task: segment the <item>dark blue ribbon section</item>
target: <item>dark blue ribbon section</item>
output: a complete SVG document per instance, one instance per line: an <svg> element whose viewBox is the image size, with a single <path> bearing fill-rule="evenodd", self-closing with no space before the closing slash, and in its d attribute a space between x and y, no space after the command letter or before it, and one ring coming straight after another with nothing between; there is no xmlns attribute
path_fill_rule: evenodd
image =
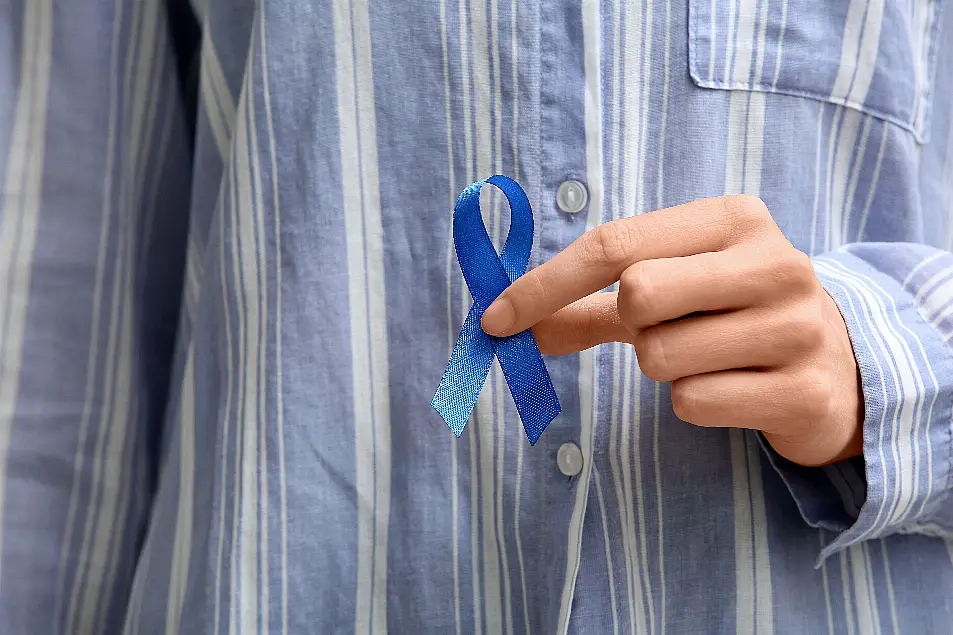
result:
<svg viewBox="0 0 953 635"><path fill-rule="evenodd" d="M550 378L531 330L500 338L487 335L479 326L484 312L503 290L526 271L532 246L534 227L532 208L524 191L514 180L502 175L496 175L470 185L461 193L454 208L453 225L454 245L462 272L473 298L473 304L467 316L432 404L457 437L461 435L487 377L495 353L499 361L530 443L534 444L561 409ZM482 187L487 183L494 185L504 193L511 209L510 229L501 253L497 255L482 220L479 198Z"/></svg>

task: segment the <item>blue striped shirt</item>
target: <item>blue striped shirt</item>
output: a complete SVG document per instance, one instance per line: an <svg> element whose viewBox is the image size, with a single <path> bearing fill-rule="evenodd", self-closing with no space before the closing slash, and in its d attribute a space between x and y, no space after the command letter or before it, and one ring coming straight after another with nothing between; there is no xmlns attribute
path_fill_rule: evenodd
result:
<svg viewBox="0 0 953 635"><path fill-rule="evenodd" d="M580 0L422 0L71 0L4 0L0 13L0 632L11 635L330 633L561 633L944 634L953 633L953 13L936 0ZM549 259L596 224L707 196L743 192L761 196L790 242L812 256L816 272L844 315L860 370L865 404L864 456L819 469L795 466L770 451L753 431L690 427L673 416L669 386L642 377L632 347L615 343L546 361L564 411L530 448L498 366L492 369L465 434L456 440L429 405L471 300L451 248L451 209L466 184L495 173L509 174L524 186L537 214L532 266ZM588 205L574 215L561 210L555 191L568 178L585 184ZM498 246L509 220L505 200L484 198L485 223ZM556 450L568 442L582 450L582 470L569 478L557 467Z"/></svg>

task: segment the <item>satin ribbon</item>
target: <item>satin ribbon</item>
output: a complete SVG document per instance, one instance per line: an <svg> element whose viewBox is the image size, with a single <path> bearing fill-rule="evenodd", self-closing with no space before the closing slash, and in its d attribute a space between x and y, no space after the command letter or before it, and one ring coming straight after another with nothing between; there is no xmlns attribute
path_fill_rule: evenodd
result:
<svg viewBox="0 0 953 635"><path fill-rule="evenodd" d="M532 209L525 193L515 181L505 176L497 175L471 184L461 193L454 208L453 225L454 246L463 275L473 298L473 304L467 316L432 404L456 436L461 435L488 375L494 354L498 359L530 443L534 444L561 409L550 378L531 330L500 338L487 335L479 326L484 312L503 290L526 271L532 246L534 229ZM504 193L511 209L510 229L501 253L497 256L482 219L479 200L481 188L487 183L494 185Z"/></svg>

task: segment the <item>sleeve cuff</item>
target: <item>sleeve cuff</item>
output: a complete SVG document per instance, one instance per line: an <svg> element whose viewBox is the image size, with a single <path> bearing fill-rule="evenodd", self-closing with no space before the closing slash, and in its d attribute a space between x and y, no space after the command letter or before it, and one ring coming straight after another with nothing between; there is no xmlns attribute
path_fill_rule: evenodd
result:
<svg viewBox="0 0 953 635"><path fill-rule="evenodd" d="M807 524L834 532L834 537L822 550L816 563L819 567L827 557L865 540L882 538L895 533L916 533L953 538L953 501L951 497L951 467L953 463L953 353L936 326L922 313L924 291L909 290L912 277L930 274L922 259L916 259L917 245L910 245L909 272L886 273L847 248L814 258L816 274L843 314L859 367L865 404L864 456L821 468L802 467L782 458L760 437L770 463L783 479ZM946 292L953 292L953 271L949 271ZM890 265L901 268L906 261L901 257Z"/></svg>

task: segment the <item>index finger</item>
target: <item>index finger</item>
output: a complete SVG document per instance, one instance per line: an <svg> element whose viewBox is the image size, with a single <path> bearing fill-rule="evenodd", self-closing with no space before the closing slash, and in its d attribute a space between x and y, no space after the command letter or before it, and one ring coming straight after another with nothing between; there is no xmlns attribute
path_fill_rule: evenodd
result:
<svg viewBox="0 0 953 635"><path fill-rule="evenodd" d="M726 248L732 233L727 220L739 214L734 208L756 210L751 213L763 214L763 203L754 197L722 197L711 199L702 199L678 206L605 223L585 233L549 261L528 272L513 282L484 313L481 326L490 335L503 336L522 331L573 302L609 286L619 279L625 269L638 261L691 255Z"/></svg>

